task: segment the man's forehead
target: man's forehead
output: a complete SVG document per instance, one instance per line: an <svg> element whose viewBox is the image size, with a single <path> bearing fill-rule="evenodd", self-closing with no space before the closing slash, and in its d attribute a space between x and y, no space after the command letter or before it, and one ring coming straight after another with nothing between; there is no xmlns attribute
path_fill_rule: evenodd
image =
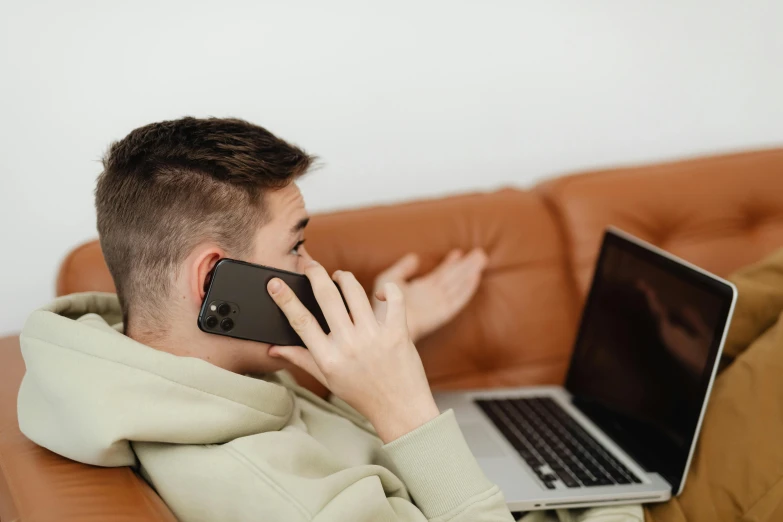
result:
<svg viewBox="0 0 783 522"><path fill-rule="evenodd" d="M269 192L266 199L267 207L271 215L273 221L283 220L290 226L294 226L302 220L308 217L303 196L296 183L292 183L285 187Z"/></svg>

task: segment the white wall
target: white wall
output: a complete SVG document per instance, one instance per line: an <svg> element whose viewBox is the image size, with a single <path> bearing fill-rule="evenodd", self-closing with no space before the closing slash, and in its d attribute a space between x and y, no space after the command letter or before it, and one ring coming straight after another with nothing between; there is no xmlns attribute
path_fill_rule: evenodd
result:
<svg viewBox="0 0 783 522"><path fill-rule="evenodd" d="M783 143L783 2L693 0L630 2L620 0L389 2L138 1L0 2L0 249L1 333L19 330L27 313L52 297L57 264L72 246L96 236L91 195L101 156L110 141L147 122L186 115L236 115L258 123L322 156L326 167L302 183L311 210L322 210L509 185L527 185L542 177L579 169Z"/></svg>

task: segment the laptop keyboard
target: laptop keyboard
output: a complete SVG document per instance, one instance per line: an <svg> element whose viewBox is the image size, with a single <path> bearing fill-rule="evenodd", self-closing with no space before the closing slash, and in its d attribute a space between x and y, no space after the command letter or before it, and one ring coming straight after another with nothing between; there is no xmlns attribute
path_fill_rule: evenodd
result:
<svg viewBox="0 0 783 522"><path fill-rule="evenodd" d="M608 452L565 411L553 399L546 397L528 397L512 399L483 399L474 401L484 412L533 470L547 489L554 489L558 479L569 488L632 484L643 482Z"/></svg>

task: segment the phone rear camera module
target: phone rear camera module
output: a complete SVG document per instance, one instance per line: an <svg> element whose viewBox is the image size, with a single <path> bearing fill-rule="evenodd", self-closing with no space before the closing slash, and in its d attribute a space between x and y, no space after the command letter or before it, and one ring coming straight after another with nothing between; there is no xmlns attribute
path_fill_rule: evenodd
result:
<svg viewBox="0 0 783 522"><path fill-rule="evenodd" d="M227 303L221 303L217 308L217 313L221 316L225 317L231 313L231 306Z"/></svg>
<svg viewBox="0 0 783 522"><path fill-rule="evenodd" d="M234 321L229 318L225 318L220 322L220 326L222 330L227 332L234 328Z"/></svg>
<svg viewBox="0 0 783 522"><path fill-rule="evenodd" d="M215 328L218 324L218 318L210 315L206 318L205 323L206 327L211 328Z"/></svg>

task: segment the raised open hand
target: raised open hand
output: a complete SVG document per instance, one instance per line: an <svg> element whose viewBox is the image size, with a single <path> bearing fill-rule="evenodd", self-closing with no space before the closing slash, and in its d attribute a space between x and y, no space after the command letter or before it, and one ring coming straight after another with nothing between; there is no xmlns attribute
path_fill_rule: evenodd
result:
<svg viewBox="0 0 783 522"><path fill-rule="evenodd" d="M408 254L378 276L375 282L375 291L379 290L387 283L391 282L397 285L405 297L408 328L414 342L431 333L451 320L463 309L473 296L478 288L483 271L487 263L487 257L483 250L477 248L464 255L460 250L452 250L432 272L417 278L413 278L419 267L419 257L415 254ZM384 317L386 304L374 298L373 307L377 317Z"/></svg>

